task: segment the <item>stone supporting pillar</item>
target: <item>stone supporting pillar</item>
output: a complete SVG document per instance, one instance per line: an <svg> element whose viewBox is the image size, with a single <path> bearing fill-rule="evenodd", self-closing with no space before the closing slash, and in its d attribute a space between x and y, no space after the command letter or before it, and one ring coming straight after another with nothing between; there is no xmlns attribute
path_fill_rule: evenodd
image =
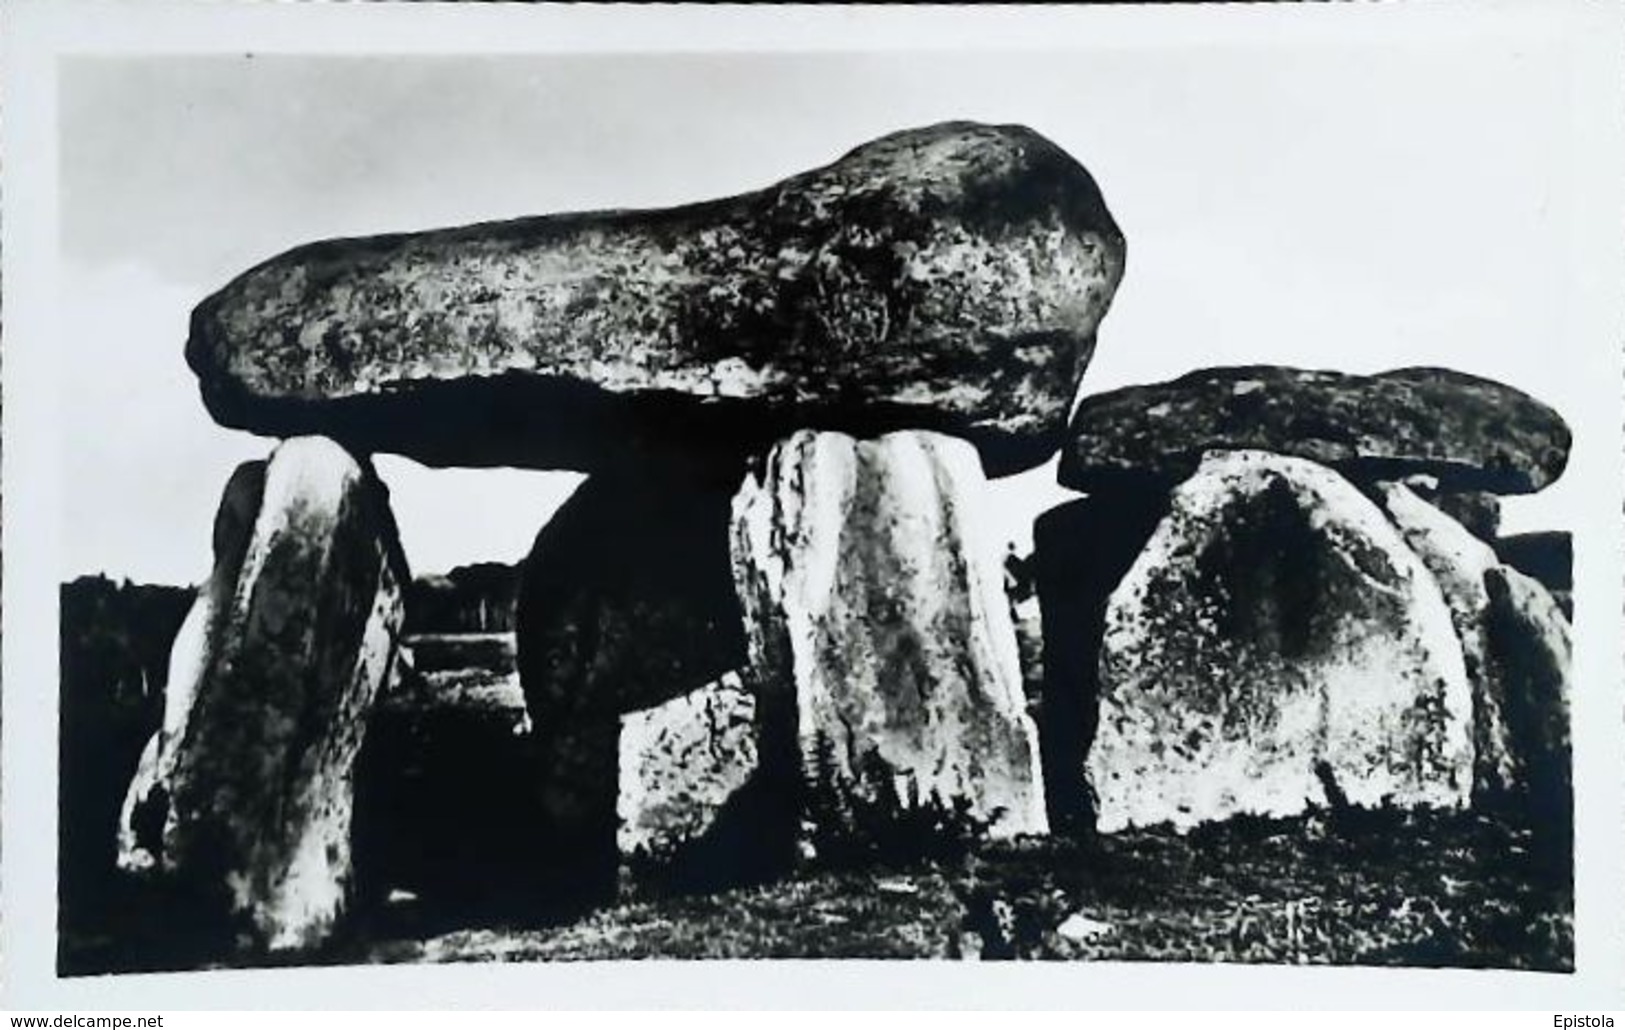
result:
<svg viewBox="0 0 1625 1030"><path fill-rule="evenodd" d="M243 950L315 947L328 938L345 909L349 891L353 772L369 710L390 672L402 618L402 586L409 578L383 488L368 465L327 439L310 437L285 441L266 462L244 464L229 482L215 526L215 566L173 648L163 727L150 744L124 805L120 861L125 868L152 871L198 906Z"/></svg>
<svg viewBox="0 0 1625 1030"><path fill-rule="evenodd" d="M736 583L746 615L752 684L758 695L762 765L771 768L792 727L813 840L853 840L903 825L1006 837L1047 830L1036 733L1025 712L1016 638L1003 588L1001 555L978 510L982 473L974 448L963 441L925 431L905 431L866 441L835 432L800 431L776 445L759 471L747 477L733 504L733 554Z"/></svg>
<svg viewBox="0 0 1625 1030"><path fill-rule="evenodd" d="M623 781L618 759L623 716L654 709L688 695L744 664L745 645L739 605L729 573L728 508L739 474L717 482L652 463L636 470L590 476L539 533L522 574L517 616L518 666L533 728L541 815L546 825L547 852L536 875L566 902L604 901L617 887L617 807Z"/></svg>
<svg viewBox="0 0 1625 1030"><path fill-rule="evenodd" d="M1307 460L1252 451L1214 452L1173 494L1169 511L1109 598L1099 659L1099 718L1086 769L1101 833L1168 823L1180 830L1242 814L1284 818L1317 806L1464 808L1473 784L1473 698L1459 641L1441 587L1379 508L1339 474Z"/></svg>

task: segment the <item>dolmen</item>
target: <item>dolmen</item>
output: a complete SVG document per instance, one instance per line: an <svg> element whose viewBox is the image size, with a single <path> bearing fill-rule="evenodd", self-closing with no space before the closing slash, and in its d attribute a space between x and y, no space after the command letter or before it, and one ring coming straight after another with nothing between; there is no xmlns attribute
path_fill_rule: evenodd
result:
<svg viewBox="0 0 1625 1030"><path fill-rule="evenodd" d="M1059 466L1060 482L1089 496L1045 513L1035 524L1035 562L1044 633L1044 749L1051 813L1057 824L1085 823L1104 833L1162 825L1184 830L1236 816L1280 817L1321 810L1495 807L1510 804L1561 827L1570 813L1567 707L1570 645L1568 616L1551 589L1503 559L1497 534L1499 495L1539 491L1562 474L1570 433L1557 413L1510 387L1443 369L1407 369L1371 376L1272 367L1203 370L1170 382L1085 397L1074 415Z"/></svg>
<svg viewBox="0 0 1625 1030"><path fill-rule="evenodd" d="M247 271L194 309L185 355L219 424L281 439L268 461L239 469L220 504L213 573L175 646L164 716L124 804L120 864L175 887L218 919L239 955L318 947L334 939L357 895L352 858L356 768L370 713L411 678L401 643L407 565L371 455L387 451L432 464L581 470L588 480L538 536L518 593L517 650L541 814L554 848L535 874L565 894L596 898L612 888L618 859L661 867L722 841L797 858L865 846L896 824L999 838L1047 831L1038 734L1024 707L1017 641L1003 590L1003 558L977 503L985 481L1051 460L1124 265L1124 242L1091 175L1070 155L1029 128L955 122L895 133L756 193L664 210L566 214L301 246Z"/></svg>
<svg viewBox="0 0 1625 1030"><path fill-rule="evenodd" d="M1569 767L1570 547L1564 534L1500 535L1500 497L1541 490L1564 472L1571 437L1557 413L1511 387L1439 368L1366 375L1261 366L1221 369L1075 399L1125 264L1124 240L1090 174L1067 153L1028 128L955 122L895 133L756 193L664 210L569 214L306 245L250 269L194 309L186 354L214 420L282 441L227 482L216 520L213 569L173 647L162 724L142 756L119 820L119 862L211 920L228 959L326 947L377 894L374 870L435 864L378 826L424 814L389 768L426 749L441 770L480 750L509 782L475 802L511 825L458 840L510 854L468 858L466 876L525 885L547 904L595 905L643 888L699 888L934 845L1068 832L1185 831L1230 819L1395 809L1514 811L1566 826L1572 807ZM518 582L510 678L444 690L444 656L404 640L410 572L372 456L383 451L438 465L576 470L587 478L539 531ZM1081 496L1037 517L1031 556L1008 555L987 513L987 482L1057 458L1059 482ZM448 773L429 806L444 810L481 785Z"/></svg>

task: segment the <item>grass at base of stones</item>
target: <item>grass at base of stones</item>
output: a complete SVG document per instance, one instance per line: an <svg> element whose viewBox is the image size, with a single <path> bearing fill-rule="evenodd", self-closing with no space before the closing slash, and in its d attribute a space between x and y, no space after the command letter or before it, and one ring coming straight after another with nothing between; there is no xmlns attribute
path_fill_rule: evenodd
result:
<svg viewBox="0 0 1625 1030"><path fill-rule="evenodd" d="M778 883L701 895L640 901L602 910L569 924L545 928L470 928L419 940L376 940L334 958L338 961L429 962L758 957L957 958L1277 963L1509 968L1572 972L1573 947L1569 846L1504 819L1475 814L1348 813L1341 824L1321 816L1284 820L1238 820L1184 836L1151 830L1075 842L1056 838L985 847L957 862L894 863L869 869L810 871Z"/></svg>
<svg viewBox="0 0 1625 1030"><path fill-rule="evenodd" d="M1574 968L1569 834L1482 814L1347 813L1281 820L1239 819L1184 835L1146 830L1085 840L1035 839L982 847L960 858L910 862L877 857L871 864L808 870L775 883L619 904L555 925L505 925L470 914L435 913L434 931L400 932L401 920L365 920L351 940L317 954L283 955L272 961L201 961L172 938L182 921L163 904L98 906L112 925L65 928L58 945L62 975L225 966L671 958L888 958L1281 963L1506 968L1560 972Z"/></svg>

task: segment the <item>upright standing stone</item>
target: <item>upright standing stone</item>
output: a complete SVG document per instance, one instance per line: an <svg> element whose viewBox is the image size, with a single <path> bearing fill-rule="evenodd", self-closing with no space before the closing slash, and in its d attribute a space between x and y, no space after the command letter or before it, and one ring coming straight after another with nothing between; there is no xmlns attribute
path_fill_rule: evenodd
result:
<svg viewBox="0 0 1625 1030"><path fill-rule="evenodd" d="M133 785L127 865L155 864L193 899L224 917L243 946L274 949L314 946L326 939L344 909L349 888L353 769L369 708L389 673L401 622L401 591L408 577L382 487L371 471L330 440L303 437L281 443L262 471L247 465L231 480L217 525L217 568L176 646L162 732L144 774Z"/></svg>
<svg viewBox="0 0 1625 1030"><path fill-rule="evenodd" d="M1454 808L1466 805L1473 780L1472 702L1461 650L1439 585L1374 503L1336 474L1309 461L1254 452L1212 454L1173 495L1171 509L1110 598L1100 662L1100 721L1086 764L1101 831L1166 823L1182 829L1237 814L1293 815L1314 804Z"/></svg>
<svg viewBox="0 0 1625 1030"><path fill-rule="evenodd" d="M169 816L168 793L175 763L194 705L195 692L206 673L220 627L228 619L233 596L264 493L266 461L252 461L237 466L224 489L213 527L213 568L182 623L171 646L161 725L142 753L134 780L126 793L119 826L118 866L130 872L148 872L158 866Z"/></svg>
<svg viewBox="0 0 1625 1030"><path fill-rule="evenodd" d="M1490 601L1485 575L1502 566L1493 549L1459 523L1402 485L1391 483L1378 486L1378 497L1406 540L1438 581L1461 642L1468 678L1473 687L1473 734L1475 749L1475 797L1485 800L1506 795L1521 778L1508 736L1506 716L1507 688L1499 663L1492 661L1487 637Z"/></svg>
<svg viewBox="0 0 1625 1030"><path fill-rule="evenodd" d="M751 194L668 209L565 214L434 231L315 243L271 259L237 278L194 310L187 353L210 411L223 424L276 435L319 432L364 450L401 452L433 464L512 465L597 471L650 450L689 450L712 443L759 450L802 425L855 429L935 428L973 438L991 469L1037 466L1053 454L1098 326L1124 270L1124 242L1089 172L1057 145L1025 127L952 122L890 134L859 147L834 162Z"/></svg>
<svg viewBox="0 0 1625 1030"><path fill-rule="evenodd" d="M742 614L730 571L729 506L740 475L710 483L651 466L634 474L589 476L539 533L522 572L517 614L518 664L540 764L536 774L553 844L551 860L536 875L555 881L562 894L607 896L616 887L617 851L618 738L622 716L683 696L744 665L746 646Z"/></svg>
<svg viewBox="0 0 1625 1030"><path fill-rule="evenodd" d="M1526 799L1532 814L1541 824L1568 828L1572 825L1573 803L1570 715L1572 648L1568 618L1550 592L1536 580L1508 567L1489 570L1484 581L1490 598L1488 640L1491 656L1507 686L1507 717L1513 747L1524 769Z"/></svg>
<svg viewBox="0 0 1625 1030"><path fill-rule="evenodd" d="M764 751L780 738L781 718L794 718L810 815L818 834L840 839L892 824L906 814L938 815L998 837L1045 831L1046 823L1035 730L1023 711L1021 675L997 545L977 509L981 472L971 446L930 432L901 432L862 442L838 433L801 431L776 446L760 471L748 477L734 502L733 552L739 593L747 614L753 684L758 693Z"/></svg>

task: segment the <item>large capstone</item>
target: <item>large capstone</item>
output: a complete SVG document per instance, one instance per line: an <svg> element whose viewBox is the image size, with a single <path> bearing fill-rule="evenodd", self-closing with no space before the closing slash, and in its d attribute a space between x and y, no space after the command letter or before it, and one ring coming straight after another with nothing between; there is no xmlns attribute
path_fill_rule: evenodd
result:
<svg viewBox="0 0 1625 1030"><path fill-rule="evenodd" d="M213 914L238 947L278 949L316 946L328 938L347 904L350 888L353 769L372 703L390 672L401 621L401 591L408 577L383 488L369 468L330 440L303 437L280 444L268 463L244 465L229 483L216 521L215 568L173 647L163 723L126 800L121 865L156 872L182 896Z"/></svg>
<svg viewBox="0 0 1625 1030"><path fill-rule="evenodd" d="M1375 504L1337 474L1305 460L1253 452L1211 455L1173 495L1171 509L1109 599L1100 658L1099 725L1086 763L1100 831L1168 823L1182 829L1240 814L1288 816L1319 806L1458 808L1467 804L1473 781L1472 693L1448 607L1434 578Z"/></svg>
<svg viewBox="0 0 1625 1030"><path fill-rule="evenodd" d="M983 475L970 444L929 432L901 432L862 442L840 433L802 431L777 445L759 469L748 476L734 503L733 544L736 577L749 628L751 679L757 694L764 767L775 761L786 723L794 728L811 837L842 845L896 833L980 833L1004 837L1047 829L1035 729L1025 714L1016 640L1004 588L999 545L977 505Z"/></svg>
<svg viewBox="0 0 1625 1030"><path fill-rule="evenodd" d="M1416 474L1434 476L1441 491L1537 492L1558 477L1566 465L1571 437L1565 422L1549 407L1509 386L1445 369L1417 367L1368 376L1270 366L1205 369L1166 383L1120 389L1085 398L1072 419L1059 470L1061 484L1090 492L1126 482L1173 484L1188 478L1207 451L1252 449L1311 459L1356 480L1397 479Z"/></svg>
<svg viewBox="0 0 1625 1030"><path fill-rule="evenodd" d="M194 310L187 354L210 411L221 424L273 435L321 432L362 450L399 452L436 465L505 465L592 470L642 452L715 446L735 454L811 424L861 431L922 425L976 440L991 470L1036 466L1053 454L1104 313L1123 271L1124 242L1088 172L1062 149L1026 127L954 122L882 136L828 165L754 193L671 209L564 214L435 231L319 242L290 251L244 273Z"/></svg>
<svg viewBox="0 0 1625 1030"><path fill-rule="evenodd" d="M675 475L652 466L635 475L602 474L588 478L540 531L522 572L517 615L518 667L533 726L539 788L552 845L548 862L536 875L556 881L559 890L579 897L606 896L615 889L617 864L618 741L622 716L658 706L696 690L743 666L747 657L743 617L731 574L729 539L730 504L740 474L715 482Z"/></svg>

